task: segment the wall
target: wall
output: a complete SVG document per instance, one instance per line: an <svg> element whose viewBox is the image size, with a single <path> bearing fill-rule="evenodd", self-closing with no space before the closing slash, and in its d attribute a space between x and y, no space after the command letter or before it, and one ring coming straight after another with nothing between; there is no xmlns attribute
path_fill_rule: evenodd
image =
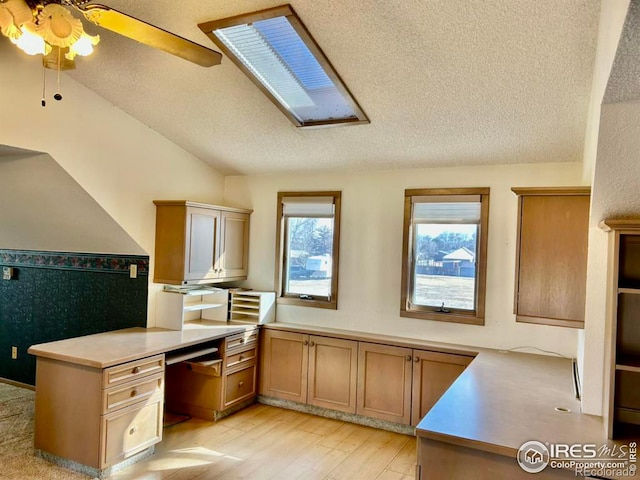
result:
<svg viewBox="0 0 640 480"><path fill-rule="evenodd" d="M0 249L108 253L144 255L144 251L97 203L92 197L47 154L0 156L0 177L4 185L0 190L0 211Z"/></svg>
<svg viewBox="0 0 640 480"><path fill-rule="evenodd" d="M151 258L151 269L153 266L155 212L152 199L189 199L197 201L218 202L223 198L223 177L209 166L139 122L63 73L61 80L62 102L56 102L49 97L55 80L54 72L48 71L49 99L46 108L41 107L42 71L40 58L25 56L6 40L0 43L0 105L5 106L0 117L0 144L46 152L112 217ZM155 293L159 287L150 284L149 307L149 318L152 325L155 311ZM82 68L82 62L93 59L79 59L77 68Z"/></svg>
<svg viewBox="0 0 640 480"><path fill-rule="evenodd" d="M35 383L35 357L27 354L28 347L34 344L129 327L145 326L147 311L148 258L141 256L96 255L6 250L0 249L0 267L8 266L14 268L13 279L0 281L0 377L32 385ZM134 262L138 267L138 279L129 278L128 265ZM11 359L11 349L17 346L17 359Z"/></svg>
<svg viewBox="0 0 640 480"><path fill-rule="evenodd" d="M303 175L273 175L238 177L227 177L225 184L225 199L229 203L252 208L250 250L250 274L247 285L255 289L273 290L277 191L303 190L342 190L342 211L339 288L338 311L291 306L277 306L277 320L281 321L428 339L435 341L503 348L530 346L558 352L573 358L576 354L577 331L572 329L516 323L513 311L513 302L517 216L517 198L509 189L514 186L581 185L581 164L550 164L406 170ZM399 317L404 188L461 187L466 186L491 186L489 230L486 314L486 323L484 327L403 318Z"/></svg>

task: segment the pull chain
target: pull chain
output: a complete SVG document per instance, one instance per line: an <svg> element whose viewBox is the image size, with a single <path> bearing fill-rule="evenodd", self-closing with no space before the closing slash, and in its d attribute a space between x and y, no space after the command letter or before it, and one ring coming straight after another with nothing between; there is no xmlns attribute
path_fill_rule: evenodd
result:
<svg viewBox="0 0 640 480"><path fill-rule="evenodd" d="M42 107L46 107L46 98L45 100L46 92L46 69L43 62L43 68L42 66L43 73L43 77L42 96L41 103Z"/></svg>
<svg viewBox="0 0 640 480"><path fill-rule="evenodd" d="M61 51L62 51L60 47L58 47L58 52L57 73L57 91L54 95L54 99L58 101L62 100L62 96L60 92L60 83L61 61Z"/></svg>

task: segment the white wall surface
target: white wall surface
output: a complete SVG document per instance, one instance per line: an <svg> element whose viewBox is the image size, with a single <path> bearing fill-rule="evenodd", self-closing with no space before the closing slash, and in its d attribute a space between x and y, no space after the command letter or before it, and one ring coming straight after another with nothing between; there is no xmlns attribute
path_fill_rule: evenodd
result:
<svg viewBox="0 0 640 480"><path fill-rule="evenodd" d="M225 184L225 200L229 203L254 209L251 219L250 260L248 287L273 291L277 192L301 190L342 190L342 212L338 311L283 305L277 307L277 321L297 323L418 338L460 344L505 348L528 346L554 351L573 358L576 354L577 329L516 323L513 308L517 219L517 197L510 189L515 186L545 186L580 185L582 172L580 163L548 164L359 172L338 174L241 176L227 177ZM490 200L486 312L485 326L474 326L399 317L404 190L408 188L467 187L491 187Z"/></svg>
<svg viewBox="0 0 640 480"><path fill-rule="evenodd" d="M2 182L0 193L0 248L5 249L105 253L139 255L145 252L58 163L47 154L11 155L0 156L0 178Z"/></svg>
<svg viewBox="0 0 640 480"><path fill-rule="evenodd" d="M607 237L596 225L601 219L599 214L592 211L590 222L585 313L585 328L579 332L578 345L578 366L582 387L582 408L585 413L601 415L603 403L604 323L606 307ZM593 81L585 140L583 166L583 178L585 182L593 184L595 175L599 133L601 118L601 106L631 0L603 0L601 4L597 47ZM592 202L603 194L595 185L592 191ZM604 173L600 167L599 176ZM607 196L612 192L606 191Z"/></svg>
<svg viewBox="0 0 640 480"><path fill-rule="evenodd" d="M0 144L48 153L151 257L151 266L153 270L155 226L155 212L154 199L186 199L209 202L221 202L223 195L223 177L209 166L177 146L64 74L61 80L62 102L56 102L51 97L55 81L54 71L47 71L49 94L46 108L41 107L42 67L39 58L24 55L8 42L2 40L0 47ZM155 313L155 291L159 288L150 284L149 317L152 323ZM82 68L82 62L91 58L78 60L78 68Z"/></svg>

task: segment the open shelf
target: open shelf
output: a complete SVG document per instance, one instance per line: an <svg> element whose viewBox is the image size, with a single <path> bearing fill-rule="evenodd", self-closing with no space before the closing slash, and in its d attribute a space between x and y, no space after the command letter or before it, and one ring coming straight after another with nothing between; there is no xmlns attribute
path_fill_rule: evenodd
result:
<svg viewBox="0 0 640 480"><path fill-rule="evenodd" d="M227 304L217 303L199 303L195 304L189 304L185 305L183 309L185 312L189 312L203 310L213 308L222 307L226 305Z"/></svg>

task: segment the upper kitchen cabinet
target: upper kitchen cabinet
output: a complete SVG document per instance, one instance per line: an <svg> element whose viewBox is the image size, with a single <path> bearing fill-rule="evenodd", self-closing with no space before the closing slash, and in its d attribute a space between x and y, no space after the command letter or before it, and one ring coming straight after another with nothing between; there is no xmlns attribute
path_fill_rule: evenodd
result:
<svg viewBox="0 0 640 480"><path fill-rule="evenodd" d="M514 310L518 322L532 323L579 328L583 327L584 321L590 193L589 187L560 187L556 188L512 188L513 192L518 196L518 228Z"/></svg>
<svg viewBox="0 0 640 480"><path fill-rule="evenodd" d="M212 205L181 200L171 201L156 201L156 226L154 282L159 283L180 285L221 282L247 279L248 271L249 217L251 210Z"/></svg>

